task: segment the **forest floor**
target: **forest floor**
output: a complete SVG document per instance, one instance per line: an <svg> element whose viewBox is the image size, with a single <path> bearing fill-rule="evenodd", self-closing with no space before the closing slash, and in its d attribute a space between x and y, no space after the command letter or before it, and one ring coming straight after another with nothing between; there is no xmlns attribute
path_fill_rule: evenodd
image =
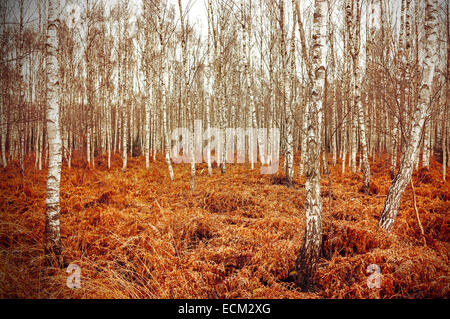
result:
<svg viewBox="0 0 450 319"><path fill-rule="evenodd" d="M35 171L32 159L28 159L23 188L19 188L18 166L14 162L0 172L0 298L419 298L450 297L450 182L442 181L441 164L433 160L429 171L423 169L413 175L418 210L425 233L425 241L421 234L413 204L412 188L408 186L403 197L398 218L391 235L383 231L376 225L391 181L384 156L371 161L373 195L361 194L362 173L352 174L347 167L345 174L341 174L341 164L331 168L332 190L332 208L329 212L329 189L327 175L322 180L323 216L324 233L321 259L318 265L316 286L312 292L302 292L295 287L291 279L297 254L303 238L305 218L304 205L305 198L304 177L297 177L291 189L282 184L281 168L276 176L260 175L258 165L251 171L249 164L228 165L224 176L216 166L212 177L208 177L206 164L197 165L196 190L189 191L189 164L174 165L176 181L170 181L165 163L161 157L146 170L143 157L129 158L127 171L121 172L121 157L115 156L109 171L102 156L96 159L96 169L84 169L76 159L71 170L64 164L61 182L61 232L64 258L67 264L74 263L81 267L81 289L70 289L66 286L67 270L43 266L43 241L45 202L46 170ZM376 263L381 269L381 288L368 288L366 267Z"/></svg>

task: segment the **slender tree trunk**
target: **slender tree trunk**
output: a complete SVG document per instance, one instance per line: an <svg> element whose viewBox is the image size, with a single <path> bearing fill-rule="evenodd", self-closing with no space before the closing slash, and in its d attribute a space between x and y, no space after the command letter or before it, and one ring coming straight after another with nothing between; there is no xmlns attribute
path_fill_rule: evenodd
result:
<svg viewBox="0 0 450 319"><path fill-rule="evenodd" d="M160 33L160 50L162 54L161 62L160 77L160 85L162 96L162 121L163 127L162 127L164 139L163 141L164 143L165 159L168 166L169 174L171 180L174 180L174 174L171 162L169 150L170 144L168 132L167 111L167 88L169 85L168 81L169 77L166 59L164 56L165 51L162 36Z"/></svg>
<svg viewBox="0 0 450 319"><path fill-rule="evenodd" d="M0 89L1 102L0 113L0 130L1 138L0 142L1 146L0 145L1 151L2 165L5 169L7 167L6 150L6 142L7 124L7 120L5 115L6 111L5 94L6 90L5 89L6 83L5 83L3 74L1 74ZM6 3L0 3L0 8L1 22L6 25ZM0 53L2 58L6 55L4 51L6 47L2 45L0 48ZM2 27L1 30L1 36L3 39L6 28ZM0 73L4 71L4 69L2 66Z"/></svg>
<svg viewBox="0 0 450 319"><path fill-rule="evenodd" d="M423 146L422 161L422 167L429 169L430 157L431 141L430 143L431 127L431 118L427 118L429 119L425 119L424 130Z"/></svg>
<svg viewBox="0 0 450 319"><path fill-rule="evenodd" d="M360 144L361 148L360 159L363 175L363 189L366 193L370 193L370 168L368 156L368 151L366 134L365 115L364 109L361 100L361 96L360 85L361 83L358 62L354 60L354 65L355 89L355 103L357 107L359 124L360 132Z"/></svg>
<svg viewBox="0 0 450 319"><path fill-rule="evenodd" d="M279 19L280 29L280 33L279 37L281 57L281 101L284 113L284 130L285 134L284 145L284 162L286 178L289 187L292 183L294 175L293 164L293 117L290 102L291 92L288 82L288 58L285 32L284 15L284 1L281 1L279 7L280 21Z"/></svg>
<svg viewBox="0 0 450 319"><path fill-rule="evenodd" d="M95 168L95 137L96 133L95 130L95 126L92 126L91 129L91 152L92 164L92 168L96 169Z"/></svg>
<svg viewBox="0 0 450 319"><path fill-rule="evenodd" d="M190 189L194 191L195 185L195 160L194 139L194 135L195 107L191 108L191 106L188 86L187 55L187 38L185 30L184 19L182 8L181 0L178 0L178 4L180 16L180 20L182 32L181 36L182 56L183 64L182 64L181 87L181 112L186 111L187 115L189 113L190 136L189 137L189 153L191 166L190 167Z"/></svg>
<svg viewBox="0 0 450 319"><path fill-rule="evenodd" d="M58 30L58 19L59 5L58 0L49 0L48 7L47 45L47 55L46 59L47 71L47 108L46 112L47 120L47 130L49 149L49 159L46 196L46 218L44 238L45 251L46 255L54 254L58 259L61 253L60 232L60 183L62 159L62 143L60 134L59 117L59 98L58 61L57 57L59 48L57 32Z"/></svg>
<svg viewBox="0 0 450 319"><path fill-rule="evenodd" d="M24 111L25 107L24 94L24 87L23 64L22 52L23 46L24 6L24 0L19 0L19 9L20 13L19 20L19 29L18 42L16 50L17 60L16 67L17 65L17 73L19 74L18 97L18 122L17 126L18 132L18 147L19 163L20 175L21 179L20 185L23 186L24 170L25 137L25 126Z"/></svg>
<svg viewBox="0 0 450 319"><path fill-rule="evenodd" d="M122 172L126 170L127 165L128 147L127 143L128 137L128 129L127 131L128 123L128 116L126 101L123 100L125 99L121 99L121 103L122 129ZM124 74L123 77L124 84L121 85L125 88L127 83L125 79L126 79L126 74Z"/></svg>
<svg viewBox="0 0 450 319"><path fill-rule="evenodd" d="M337 114L336 110L337 106L336 107L337 87L334 83L333 101L331 105L332 110L331 115L332 115L331 122L331 129L332 133L331 137L332 159L333 166L336 166L337 162L338 141L337 136Z"/></svg>
<svg viewBox="0 0 450 319"><path fill-rule="evenodd" d="M90 168L91 160L91 131L88 125L87 130L86 141L87 145L86 143L87 163Z"/></svg>
<svg viewBox="0 0 450 319"><path fill-rule="evenodd" d="M327 8L327 0L315 0L314 7L313 33L312 86L312 90L309 97L309 109L307 114L308 126L307 156L306 163L306 201L305 205L306 211L306 225L304 239L296 261L297 276L296 281L301 288L306 290L310 287L313 281L320 252L322 237L322 200L320 194L320 162L321 146L322 142L321 135L323 104L322 100L324 92L326 65L326 51Z"/></svg>
<svg viewBox="0 0 450 319"><path fill-rule="evenodd" d="M286 95L287 101L287 110L286 114L287 134L287 176L288 184L291 185L293 181L294 177L294 142L293 138L294 132L294 117L293 110L295 109L296 101L296 75L295 52L295 29L297 20L296 17L296 10L293 10L293 22L291 38L290 53L290 65L289 70L290 80L290 84L286 84L288 89L288 94Z"/></svg>
<svg viewBox="0 0 450 319"><path fill-rule="evenodd" d="M357 129L358 125L356 107L354 103L356 101L352 98L350 103L349 103L351 115L350 139L351 161L351 165L352 173L356 173L357 169L357 151L358 147L357 134ZM352 77L351 82L351 90L350 88L351 96L354 97L355 95L355 81L354 77Z"/></svg>
<svg viewBox="0 0 450 319"><path fill-rule="evenodd" d="M206 156L208 171L208 175L212 176L211 154L210 145L210 138L209 133L211 125L210 118L210 110L212 105L213 97L213 83L212 85L214 68L213 63L213 59L212 30L211 24L212 14L212 7L211 0L208 0L208 54L207 56L208 60L206 73L207 85L206 84L207 92L207 98L205 110L206 124L206 131L208 135L206 142Z"/></svg>
<svg viewBox="0 0 450 319"><path fill-rule="evenodd" d="M447 156L447 126L448 106L450 102L450 87L449 83L450 73L450 18L450 2L447 2L447 8L446 6L447 13L446 18L447 40L447 60L446 79L447 77L446 86L446 93L445 100L446 102L444 108L444 114L442 124L442 152L443 156L442 166L443 180L446 180Z"/></svg>
<svg viewBox="0 0 450 319"><path fill-rule="evenodd" d="M413 169L414 161L418 153L421 134L425 120L428 115L427 112L430 102L431 92L435 68L435 58L437 35L437 26L438 4L438 0L426 0L425 40L425 56L423 62L423 69L424 75L421 83L419 100L415 108L408 142L405 146L405 150L402 156L398 173L389 189L383 210L381 214L379 223L382 228L389 232L393 229L394 224L399 208L401 198L405 189L411 178Z"/></svg>

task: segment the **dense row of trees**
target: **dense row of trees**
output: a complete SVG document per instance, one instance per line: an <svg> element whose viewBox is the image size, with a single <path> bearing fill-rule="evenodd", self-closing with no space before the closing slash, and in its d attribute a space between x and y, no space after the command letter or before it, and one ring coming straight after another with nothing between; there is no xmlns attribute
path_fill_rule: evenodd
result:
<svg viewBox="0 0 450 319"><path fill-rule="evenodd" d="M95 168L95 159L104 159L109 169L112 154L120 153L123 160L122 170L127 170L127 156L144 155L148 169L158 153L164 154L171 180L176 178L172 169L170 132L176 127L188 127L193 133L195 120L202 120L205 127L279 128L281 132L280 148L284 156L283 167L288 185L292 183L295 170L306 177L306 210L307 222L304 242L298 257L298 283L304 287L309 286L319 252L322 233L320 187L320 173L328 170L327 154L331 155L331 165L341 164L342 170L363 171L363 191L370 193L370 158L378 154L389 154L389 164L393 180L380 221L381 228L391 231L401 197L414 168L430 166L430 156L436 155L443 165L443 179L450 161L448 135L449 7L447 2L408 0L317 0L313 1L283 0L206 0L204 9L207 25L202 31L189 17L190 1L142 0L138 11L126 0L118 0L112 4L97 0L70 3L58 0L20 0L2 2L0 10L1 36L0 139L2 167L17 159L23 176L26 155L35 157L35 169L42 169L48 162L49 172L47 199L48 233L56 248L59 244L59 180L62 157L70 168L74 151L80 152L87 166ZM212 159L226 172L225 151L212 156L208 141L196 141L192 132L189 143L191 150L197 142L207 146L208 173L212 175ZM191 189L195 188L195 158L191 151ZM269 162L272 146L269 136L269 144L259 158ZM253 169L259 155L249 151L248 158ZM299 150L301 157L299 167L294 168L294 154ZM259 137L249 133L248 144L259 143ZM224 150L225 137L219 142Z"/></svg>

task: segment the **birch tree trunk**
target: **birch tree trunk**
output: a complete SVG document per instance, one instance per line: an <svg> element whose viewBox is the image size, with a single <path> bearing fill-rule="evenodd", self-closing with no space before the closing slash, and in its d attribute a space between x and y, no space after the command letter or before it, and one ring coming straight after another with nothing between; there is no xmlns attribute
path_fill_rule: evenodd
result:
<svg viewBox="0 0 450 319"><path fill-rule="evenodd" d="M294 175L293 162L293 120L290 102L291 92L288 82L288 58L285 32L284 17L284 1L281 1L279 5L280 17L279 21L280 27L280 36L279 36L281 56L281 101L285 115L284 121L285 127L285 153L284 151L285 171L287 184L289 187L292 183Z"/></svg>
<svg viewBox="0 0 450 319"><path fill-rule="evenodd" d="M1 138L0 142L1 146L1 151L2 165L5 169L7 167L6 148L7 119L5 115L6 111L5 105L6 106L5 100L6 92L6 83L3 81L1 81L0 86L1 105L0 110L0 130ZM1 23L6 24L6 12L7 10L5 2L0 3L0 7ZM6 56L6 46L2 45L0 48L1 60ZM4 26L1 30L1 37L4 38L6 29ZM0 79L4 79L3 74L2 74ZM1 71L3 73L4 69L2 66Z"/></svg>
<svg viewBox="0 0 450 319"><path fill-rule="evenodd" d="M178 4L180 16L180 20L182 33L181 35L182 57L183 62L182 66L181 85L181 107L182 113L185 109L189 116L190 130L189 143L190 167L190 189L194 191L195 185L195 161L194 138L194 127L195 113L194 108L196 107L191 108L190 98L189 94L188 85L188 77L187 44L187 39L182 8L181 0L178 0Z"/></svg>
<svg viewBox="0 0 450 319"><path fill-rule="evenodd" d="M308 131L306 169L306 181L305 185L306 193L306 222L304 239L297 258L296 263L297 274L296 283L303 289L309 289L312 283L316 269L317 262L319 258L322 239L322 202L320 194L320 177L321 179L320 167L322 143L321 134L323 103L322 99L324 91L326 68L326 44L327 0L315 0L314 5L312 60L312 90L308 100L309 107L307 115L308 127Z"/></svg>
<svg viewBox="0 0 450 319"><path fill-rule="evenodd" d="M25 134L25 126L24 111L25 107L24 102L24 90L23 61L22 55L23 43L24 11L24 0L19 0L19 9L20 13L19 20L19 28L18 43L16 49L16 56L17 60L16 64L17 72L19 76L18 93L18 121L17 126L18 132L18 148L20 176L20 186L23 186L24 170Z"/></svg>
<svg viewBox="0 0 450 319"><path fill-rule="evenodd" d="M429 169L430 157L430 151L431 147L430 142L431 128L431 118L427 118L429 119L425 119L424 128L423 144L422 163L422 167Z"/></svg>
<svg viewBox="0 0 450 319"><path fill-rule="evenodd" d="M159 80L160 80L160 87L162 95L162 121L163 139L165 155L165 159L168 166L169 174L171 180L174 180L174 174L171 162L169 150L170 144L168 133L167 116L167 89L169 85L168 81L169 77L166 59L165 54L165 44L162 37L163 36L160 32L159 36L160 40L161 64ZM161 17L158 17L158 21L161 31L162 29L163 22Z"/></svg>
<svg viewBox="0 0 450 319"><path fill-rule="evenodd" d="M425 29L425 54L423 62L423 77L421 83L418 102L414 110L409 141L405 146L405 150L401 158L399 171L388 191L387 197L380 218L379 225L388 232L392 231L396 217L398 213L400 203L403 193L411 178L413 169L414 161L418 153L421 134L425 120L428 115L427 112L430 102L432 85L435 69L435 55L437 43L437 26L438 4L438 0L426 0Z"/></svg>
<svg viewBox="0 0 450 319"><path fill-rule="evenodd" d="M446 75L447 79L446 84L446 93L445 100L446 102L444 108L444 114L442 124L442 151L443 157L442 166L443 180L446 181L447 157L447 133L448 135L447 128L448 124L447 122L448 110L448 106L450 102L450 89L449 85L450 69L450 14L450 5L448 1L446 9L447 13L446 17L447 45L447 62Z"/></svg>
<svg viewBox="0 0 450 319"><path fill-rule="evenodd" d="M145 100L145 120L144 124L145 128L144 127L145 137L145 145L144 147L145 151L145 155L146 169L149 169L149 164L150 158L149 160L150 154L149 155L150 141L150 109L151 97L149 93L149 97ZM151 88L147 85L147 92L150 92Z"/></svg>
<svg viewBox="0 0 450 319"><path fill-rule="evenodd" d="M208 171L208 175L212 176L211 154L210 145L210 138L209 133L211 125L210 120L210 110L212 105L213 97L212 91L213 89L213 83L212 85L214 68L213 64L212 27L213 11L212 6L211 0L208 0L208 53L207 57L208 59L206 74L207 84L207 98L205 110L206 124L206 131L208 135L206 143L206 156Z"/></svg>
<svg viewBox="0 0 450 319"><path fill-rule="evenodd" d="M287 175L288 185L292 184L294 177L294 147L293 143L294 127L294 118L293 109L295 109L296 101L296 75L295 52L295 29L297 20L296 19L296 11L293 7L293 22L291 38L290 53L290 66L289 70L290 78L290 90L288 88L287 103L287 111L286 115L287 123ZM286 85L289 88L289 84Z"/></svg>
<svg viewBox="0 0 450 319"><path fill-rule="evenodd" d="M350 157L352 173L356 173L357 169L357 151L358 147L357 136L357 125L358 127L356 107L354 103L356 101L352 98L355 96L355 79L352 75L350 82L350 88L349 92L351 97L349 103L349 111L351 114L351 121L349 138L350 145L349 149L351 150L351 157Z"/></svg>
<svg viewBox="0 0 450 319"><path fill-rule="evenodd" d="M225 65L219 62L217 66L216 81L216 86L218 94L217 100L219 105L219 123L221 132L225 132L226 120L226 110L225 97L226 93L225 91L226 87L225 72ZM216 148L216 157L218 165L220 165L222 174L226 174L226 154L225 150L226 146L226 134L220 134L218 146L219 152ZM220 30L220 34L217 40L217 57L215 58L219 59L225 55L225 38L226 26L227 22L225 17L223 14L219 19Z"/></svg>
<svg viewBox="0 0 450 319"><path fill-rule="evenodd" d="M360 132L360 140L361 152L360 161L362 169L363 177L363 189L365 193L370 193L370 167L368 157L368 151L366 134L365 115L364 109L361 100L361 93L360 86L361 82L359 68L358 64L354 65L355 89L355 103L357 107L359 124ZM355 61L354 63L359 63Z"/></svg>
<svg viewBox="0 0 450 319"><path fill-rule="evenodd" d="M59 48L57 30L58 32L58 24L59 0L49 0L48 7L47 41L46 45L47 49L46 57L47 75L47 97L46 116L49 151L49 159L46 194L46 218L44 238L44 249L47 256L54 254L58 259L61 253L60 232L60 183L62 159L62 143L60 133L58 96L59 92L58 61L57 57Z"/></svg>
<svg viewBox="0 0 450 319"><path fill-rule="evenodd" d="M5 111L3 106L2 109L0 113L1 133L1 139L0 144L1 142L1 148L2 164L5 169L7 167L6 148L6 137L7 127L6 118L4 115Z"/></svg>
<svg viewBox="0 0 450 319"><path fill-rule="evenodd" d="M255 138L253 128L256 128L256 119L254 98L252 89L251 84L251 76L249 70L251 66L250 44L251 30L251 25L248 21L245 8L245 1L241 1L242 27L242 42L243 46L242 53L242 58L244 70L243 69L244 76L243 76L245 91L245 101L248 106L248 127L250 128L248 138L249 136L249 158L251 169L254 169L254 164L256 159L254 158L253 145ZM251 16L251 12L249 15Z"/></svg>

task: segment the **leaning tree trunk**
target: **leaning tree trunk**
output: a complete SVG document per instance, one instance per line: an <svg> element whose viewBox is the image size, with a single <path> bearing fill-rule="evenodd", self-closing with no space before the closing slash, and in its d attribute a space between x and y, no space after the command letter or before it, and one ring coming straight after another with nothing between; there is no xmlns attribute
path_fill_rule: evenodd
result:
<svg viewBox="0 0 450 319"><path fill-rule="evenodd" d="M437 0L427 0L426 4L425 35L426 42L425 45L425 56L423 62L423 77L420 89L418 102L415 108L413 116L409 141L405 146L405 150L401 158L399 171L389 189L384 207L380 217L379 225L389 232L392 230L399 208L401 198L406 187L410 181L412 175L414 160L418 154L422 128L426 118L431 95L431 91L435 68L435 63L434 52L436 52L437 32L437 12L438 5Z"/></svg>
<svg viewBox="0 0 450 319"><path fill-rule="evenodd" d="M62 159L62 143L60 133L58 95L59 91L58 68L58 38L57 34L58 28L58 0L49 0L48 11L47 44L46 62L47 68L47 101L46 116L49 151L49 158L46 197L46 220L44 238L44 245L46 256L54 254L58 259L61 253L60 234L60 183Z"/></svg>
<svg viewBox="0 0 450 319"><path fill-rule="evenodd" d="M306 180L305 184L306 192L306 222L304 240L296 261L297 276L296 281L299 286L303 289L309 289L313 280L320 251L322 239L322 202L320 194L320 177L321 146L322 142L321 135L324 87L326 68L326 51L327 5L327 0L315 0L315 6L313 32L312 86L312 90L309 99L309 105L307 117L308 125L308 131L306 167Z"/></svg>

